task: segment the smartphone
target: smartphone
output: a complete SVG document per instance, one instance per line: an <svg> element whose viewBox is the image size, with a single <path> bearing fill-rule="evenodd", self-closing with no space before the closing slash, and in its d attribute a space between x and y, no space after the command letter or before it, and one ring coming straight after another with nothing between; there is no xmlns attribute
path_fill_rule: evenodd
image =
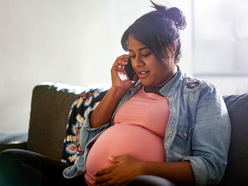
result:
<svg viewBox="0 0 248 186"><path fill-rule="evenodd" d="M128 60L128 64L124 66L124 68L126 72L129 79L132 80L134 76L135 72L132 66L130 58Z"/></svg>

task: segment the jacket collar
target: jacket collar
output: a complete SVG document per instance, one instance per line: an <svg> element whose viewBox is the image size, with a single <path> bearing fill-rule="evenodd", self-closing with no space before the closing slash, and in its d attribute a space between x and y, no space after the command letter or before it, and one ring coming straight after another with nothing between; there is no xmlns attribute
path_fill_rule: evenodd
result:
<svg viewBox="0 0 248 186"><path fill-rule="evenodd" d="M174 90L175 90L175 87L176 89L178 83L182 76L182 71L179 69L173 78L165 85L161 88L159 92L164 96L168 96L168 94Z"/></svg>
<svg viewBox="0 0 248 186"><path fill-rule="evenodd" d="M177 83L178 84L180 79L181 79L183 73L182 72L178 66L178 70L174 77L165 85L161 88L159 92L164 96L167 97L169 93L173 91L177 87ZM134 86L133 85L132 89L134 92L138 92L138 91L141 87L142 85L139 79Z"/></svg>

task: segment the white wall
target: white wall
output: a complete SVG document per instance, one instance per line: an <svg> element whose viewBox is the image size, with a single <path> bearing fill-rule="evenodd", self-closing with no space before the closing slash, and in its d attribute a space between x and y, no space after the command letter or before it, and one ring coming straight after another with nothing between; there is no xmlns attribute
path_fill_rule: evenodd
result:
<svg viewBox="0 0 248 186"><path fill-rule="evenodd" d="M60 82L69 84L86 86L94 83L105 82L110 82L110 69L113 62L117 57L123 53L120 43L121 36L125 29L138 17L151 9L149 0L39 0L0 0L0 110L0 132L9 131L23 131L28 130L32 89L37 84L45 81ZM184 53L183 52L182 66L188 71L190 71L191 57L191 32L190 22L188 28L182 32ZM170 0L177 4L190 15L190 3L180 0ZM156 2L166 2L163 0L157 0Z"/></svg>

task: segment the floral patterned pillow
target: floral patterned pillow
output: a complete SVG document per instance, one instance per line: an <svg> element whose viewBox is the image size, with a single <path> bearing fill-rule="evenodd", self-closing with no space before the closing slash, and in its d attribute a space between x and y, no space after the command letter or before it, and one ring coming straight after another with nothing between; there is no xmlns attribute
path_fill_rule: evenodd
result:
<svg viewBox="0 0 248 186"><path fill-rule="evenodd" d="M94 88L96 89L91 89L84 92L79 95L75 100L72 105L70 110L69 115L68 121L66 129L66 136L64 139L64 147L63 149L61 161L66 163L73 164L73 163L78 161L79 156L82 151L82 150L79 144L79 136L78 136L80 128L82 127L86 115L91 108L95 108L100 102L104 96L106 94L107 90L103 88Z"/></svg>

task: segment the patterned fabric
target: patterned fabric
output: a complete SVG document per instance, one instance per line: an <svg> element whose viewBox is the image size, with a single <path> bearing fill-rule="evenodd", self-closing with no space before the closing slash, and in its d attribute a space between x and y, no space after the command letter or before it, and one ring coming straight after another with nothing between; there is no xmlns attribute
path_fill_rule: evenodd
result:
<svg viewBox="0 0 248 186"><path fill-rule="evenodd" d="M73 163L78 161L79 156L82 151L82 150L79 144L79 136L78 136L80 128L81 128L83 123L85 119L85 115L87 114L89 110L96 107L100 102L104 96L106 94L107 90L98 88L94 89L91 89L86 91L82 93L76 98L71 107L69 114L68 122L66 128L66 135L64 139L64 146L62 154L61 161L66 163L73 164Z"/></svg>

